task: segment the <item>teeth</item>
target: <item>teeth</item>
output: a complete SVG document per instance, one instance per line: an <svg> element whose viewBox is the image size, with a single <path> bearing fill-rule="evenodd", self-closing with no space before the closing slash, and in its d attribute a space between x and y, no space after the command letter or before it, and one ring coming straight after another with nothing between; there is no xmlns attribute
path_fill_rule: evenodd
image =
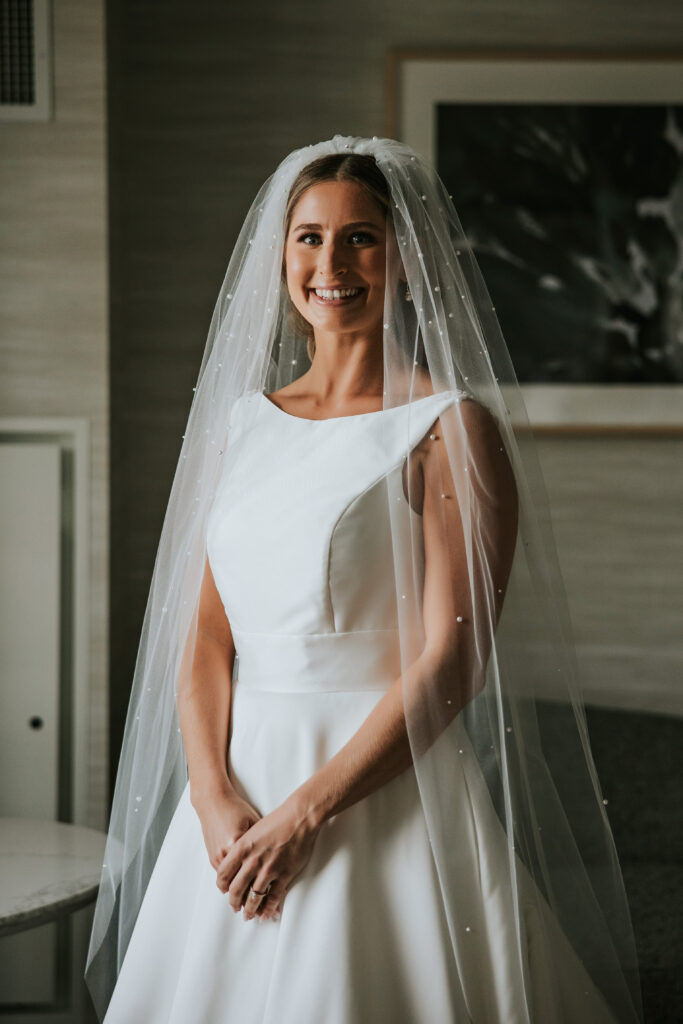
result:
<svg viewBox="0 0 683 1024"><path fill-rule="evenodd" d="M360 288L345 288L341 289L314 289L315 294L319 297L328 300L354 296L360 292Z"/></svg>

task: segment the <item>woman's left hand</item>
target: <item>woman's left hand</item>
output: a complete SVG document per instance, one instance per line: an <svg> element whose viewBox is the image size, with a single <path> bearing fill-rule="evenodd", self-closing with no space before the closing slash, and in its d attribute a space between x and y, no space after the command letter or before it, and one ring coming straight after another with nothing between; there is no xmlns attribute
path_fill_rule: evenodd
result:
<svg viewBox="0 0 683 1024"><path fill-rule="evenodd" d="M276 918L281 911L285 894L310 859L319 830L300 810L295 800L288 800L274 810L261 818L236 840L218 867L216 884L221 891L227 894L230 905L236 913L244 906L244 919L249 920L258 914L261 918ZM250 888L262 892L270 885L268 895L250 897Z"/></svg>

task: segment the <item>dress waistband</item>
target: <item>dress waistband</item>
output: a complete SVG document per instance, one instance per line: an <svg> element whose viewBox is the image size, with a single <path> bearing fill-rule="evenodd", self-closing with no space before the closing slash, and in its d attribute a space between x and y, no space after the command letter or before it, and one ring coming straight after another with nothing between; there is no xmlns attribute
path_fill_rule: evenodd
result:
<svg viewBox="0 0 683 1024"><path fill-rule="evenodd" d="M290 692L349 691L387 691L400 673L399 631L394 629L333 633L293 635L245 632L233 629L233 637L236 647L238 684L251 689Z"/></svg>

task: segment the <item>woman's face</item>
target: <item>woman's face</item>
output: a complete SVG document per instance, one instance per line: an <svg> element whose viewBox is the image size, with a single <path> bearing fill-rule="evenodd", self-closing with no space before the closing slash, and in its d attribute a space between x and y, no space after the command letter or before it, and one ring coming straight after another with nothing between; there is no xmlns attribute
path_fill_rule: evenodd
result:
<svg viewBox="0 0 683 1024"><path fill-rule="evenodd" d="M286 279L290 296L295 306L314 330L331 333L370 332L380 329L383 317L386 270L386 226L384 212L360 185L346 181L331 181L312 186L303 193L293 210L285 246Z"/></svg>

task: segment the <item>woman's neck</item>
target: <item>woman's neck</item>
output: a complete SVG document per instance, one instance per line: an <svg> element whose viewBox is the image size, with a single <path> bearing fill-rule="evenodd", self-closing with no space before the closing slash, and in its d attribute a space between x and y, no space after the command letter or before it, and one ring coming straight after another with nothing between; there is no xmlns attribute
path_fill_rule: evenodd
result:
<svg viewBox="0 0 683 1024"><path fill-rule="evenodd" d="M384 356L381 332L378 337L353 337L345 335L320 335L316 332L314 357L310 369L299 379L308 391L322 402L338 405L363 397L382 395L384 384Z"/></svg>

